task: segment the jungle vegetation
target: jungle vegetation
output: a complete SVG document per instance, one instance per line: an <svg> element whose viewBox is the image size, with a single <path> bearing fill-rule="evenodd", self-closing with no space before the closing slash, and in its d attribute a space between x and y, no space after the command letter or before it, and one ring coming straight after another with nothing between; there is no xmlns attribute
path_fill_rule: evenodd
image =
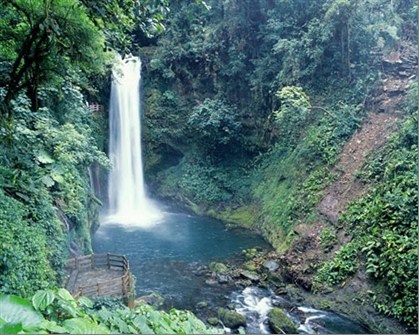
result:
<svg viewBox="0 0 419 335"><path fill-rule="evenodd" d="M87 102L98 101L102 91L108 84L111 65L116 52L123 54L132 51L134 39L162 32L162 19L167 10L165 2L144 2L138 7L135 1L22 0L0 1L0 209L0 290L6 294L17 294L23 297L29 297L39 290L63 285L64 266L70 250L81 253L91 253L90 230L97 222L97 209L101 202L95 196L90 184L89 169L94 163L108 169L109 163L104 151L105 115L93 114L86 106Z"/></svg>
<svg viewBox="0 0 419 335"><path fill-rule="evenodd" d="M408 45L417 46L417 2L412 0L324 0L314 1L292 0L157 1L85 0L0 0L0 284L1 298L28 308L37 320L36 331L56 332L64 328L97 326L100 318L110 332L118 327L107 312L92 312L89 301L75 302L62 291L49 291L63 285L65 261L71 249L91 253L90 234L97 221L97 210L101 203L90 186L89 167L95 165L110 168L106 155L106 113L94 114L85 106L87 101L107 105L110 69L115 52L140 54L144 62L144 139L147 180L156 196L185 204L197 212L260 230L278 251L285 252L295 240L294 226L301 222L313 222L322 191L336 179L333 169L344 146L371 111L368 101L380 88L385 75L382 64L383 57ZM329 261L319 265L312 290L338 286L359 269L365 270L373 288L369 302L380 311L417 329L417 84L411 84L405 102L399 107L400 121L396 131L385 146L371 153L358 177L371 187L366 195L352 203L340 219L340 224L353 236ZM6 332L32 331L22 322L10 322L1 315L0 326ZM68 321L50 316L47 308L58 302L70 319L84 319ZM186 320L190 314L173 314L154 316L166 320ZM333 243L333 233L323 235L324 246ZM130 316L122 332L133 331ZM141 318L143 327L158 327L148 324Z"/></svg>

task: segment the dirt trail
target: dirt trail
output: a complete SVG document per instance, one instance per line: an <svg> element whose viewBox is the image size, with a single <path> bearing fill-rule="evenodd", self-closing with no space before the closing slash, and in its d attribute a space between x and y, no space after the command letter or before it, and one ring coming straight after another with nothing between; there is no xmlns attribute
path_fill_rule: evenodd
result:
<svg viewBox="0 0 419 335"><path fill-rule="evenodd" d="M366 160L366 155L370 152L376 150L386 142L390 134L396 130L396 121L402 117L401 109L407 90L417 75L417 65L418 59L417 50L406 44L402 44L399 49L392 52L382 59L383 82L369 100L366 107L371 112L360 128L346 145L341 153L336 169L341 172L339 179L326 189L323 198L318 207L318 211L331 223L336 223L340 215L352 200L358 199L367 189L367 185L362 184L356 177L356 173L361 169Z"/></svg>
<svg viewBox="0 0 419 335"><path fill-rule="evenodd" d="M385 143L389 136L396 128L396 121L401 117L395 114L372 112L362 126L353 136L343 149L335 169L340 175L337 180L324 191L324 195L317 209L320 214L318 222L311 224L300 224L293 229L298 234L298 238L293 245L282 258L284 269L283 275L291 281L306 289L310 290L312 278L315 272L315 266L331 256L332 252L325 253L320 243L319 237L324 229L331 223L335 225L341 213L346 209L350 202L358 198L367 191L368 186L357 179L356 175L366 161L366 155L372 150L376 150ZM336 226L338 241L332 251L336 250L351 238Z"/></svg>
<svg viewBox="0 0 419 335"><path fill-rule="evenodd" d="M340 215L346 208L351 201L360 197L366 190L367 186L357 179L356 174L362 167L366 160L366 155L372 151L376 150L384 144L390 135L396 128L396 122L399 118L398 114L380 113L370 113L368 118L363 124L361 129L355 133L350 141L345 146L341 153L340 158L335 168L342 173L340 177L324 191L324 195L318 207L319 213L325 216L329 222L336 223Z"/></svg>

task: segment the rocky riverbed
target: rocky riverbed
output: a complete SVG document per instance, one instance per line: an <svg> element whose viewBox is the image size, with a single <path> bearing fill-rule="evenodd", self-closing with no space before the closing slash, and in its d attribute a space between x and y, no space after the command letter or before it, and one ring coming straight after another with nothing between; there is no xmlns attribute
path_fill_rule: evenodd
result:
<svg viewBox="0 0 419 335"><path fill-rule="evenodd" d="M204 298L194 306L193 311L198 317L212 326L223 327L226 332L231 333L245 332L250 333L373 333L379 330L383 333L401 333L405 332L397 323L374 312L371 307L353 299L350 291L337 293L332 291L325 294L314 294L288 281L283 268L284 258L275 252L258 249L243 250L243 257L227 263L213 262L208 265L198 264L191 270L191 276L202 277L204 284L211 290L223 290L231 293L224 296L224 302L217 305ZM164 298L155 296L141 297L142 302L147 302L161 308L171 308L164 302Z"/></svg>

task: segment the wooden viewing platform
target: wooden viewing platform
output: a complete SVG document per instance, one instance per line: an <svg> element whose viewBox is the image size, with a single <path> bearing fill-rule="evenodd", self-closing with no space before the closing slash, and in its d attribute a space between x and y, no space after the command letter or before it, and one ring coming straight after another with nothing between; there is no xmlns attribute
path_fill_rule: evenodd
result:
<svg viewBox="0 0 419 335"><path fill-rule="evenodd" d="M99 113L97 112L102 112L104 110L104 106L94 102L90 102L92 103L88 103L88 109L92 112Z"/></svg>
<svg viewBox="0 0 419 335"><path fill-rule="evenodd" d="M69 259L67 263L67 268L69 275L66 287L69 292L76 298L83 295L92 298L100 296L121 296L129 306L133 298L134 289L132 277L129 266L129 262L124 255L108 254L93 254Z"/></svg>

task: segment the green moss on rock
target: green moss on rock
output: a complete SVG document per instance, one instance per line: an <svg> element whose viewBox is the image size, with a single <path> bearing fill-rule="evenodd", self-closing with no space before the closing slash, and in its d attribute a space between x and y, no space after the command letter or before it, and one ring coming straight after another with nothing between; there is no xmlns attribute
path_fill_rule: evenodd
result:
<svg viewBox="0 0 419 335"><path fill-rule="evenodd" d="M228 272L228 268L225 264L217 262L211 262L209 266L210 270L217 273L224 274Z"/></svg>
<svg viewBox="0 0 419 335"><path fill-rule="evenodd" d="M243 315L237 312L230 310L225 309L221 307L218 311L219 317L225 326L232 329L236 329L242 326L245 327L246 325L246 317Z"/></svg>
<svg viewBox="0 0 419 335"><path fill-rule="evenodd" d="M259 211L255 207L250 205L251 206L243 206L236 209L229 207L225 210L221 212L216 213L214 216L223 221L232 222L239 225L244 227L251 228L255 226L256 220L256 214Z"/></svg>
<svg viewBox="0 0 419 335"><path fill-rule="evenodd" d="M285 312L278 308L274 308L269 312L268 319L269 325L274 334L280 334L284 333L288 334L296 334L299 332L298 331L292 320L287 316Z"/></svg>

